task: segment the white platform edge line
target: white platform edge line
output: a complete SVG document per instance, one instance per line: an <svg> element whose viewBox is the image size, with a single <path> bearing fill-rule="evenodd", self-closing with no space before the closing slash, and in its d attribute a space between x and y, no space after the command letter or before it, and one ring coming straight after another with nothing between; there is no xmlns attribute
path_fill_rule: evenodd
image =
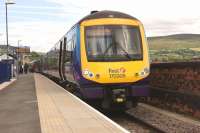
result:
<svg viewBox="0 0 200 133"><path fill-rule="evenodd" d="M45 78L49 80L53 83L58 87L65 91L73 97L80 102L85 105L93 111L100 115L102 117L106 120L111 123L119 129L123 131L125 133L131 133L129 131L119 125L115 122L111 120L111 119L104 115L100 112L96 110L92 107L83 101L81 100L77 97L73 95L69 92L54 82L43 75L40 74L40 75L45 77Z"/></svg>
<svg viewBox="0 0 200 133"><path fill-rule="evenodd" d="M0 91L4 89L15 82L14 82L17 81L17 79L11 79L10 81L7 81L0 84L0 85L2 85L0 86ZM1 87L1 86L3 86Z"/></svg>

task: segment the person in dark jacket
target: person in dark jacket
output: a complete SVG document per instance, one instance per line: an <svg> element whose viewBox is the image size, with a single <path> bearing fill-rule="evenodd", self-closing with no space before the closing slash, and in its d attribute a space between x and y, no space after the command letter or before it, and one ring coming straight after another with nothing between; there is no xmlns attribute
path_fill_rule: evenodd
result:
<svg viewBox="0 0 200 133"><path fill-rule="evenodd" d="M29 65L26 63L24 65L24 73L27 74L28 72Z"/></svg>

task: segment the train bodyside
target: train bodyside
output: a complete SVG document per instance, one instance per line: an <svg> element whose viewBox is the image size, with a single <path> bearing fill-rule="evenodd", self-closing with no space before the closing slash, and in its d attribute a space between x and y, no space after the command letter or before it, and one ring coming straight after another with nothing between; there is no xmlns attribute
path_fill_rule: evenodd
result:
<svg viewBox="0 0 200 133"><path fill-rule="evenodd" d="M54 77L54 79L58 81L61 80L62 80L61 69L60 70L61 66L62 61L61 63L62 52L61 54L62 50L62 43L59 42L61 41L57 42L53 48L46 54L43 60L43 69L44 67L43 73L48 74L50 76Z"/></svg>

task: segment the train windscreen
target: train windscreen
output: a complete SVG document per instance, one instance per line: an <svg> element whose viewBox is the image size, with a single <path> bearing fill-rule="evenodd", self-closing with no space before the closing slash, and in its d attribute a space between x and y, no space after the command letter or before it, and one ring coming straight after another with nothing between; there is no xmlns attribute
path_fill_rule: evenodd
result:
<svg viewBox="0 0 200 133"><path fill-rule="evenodd" d="M86 45L87 57L88 61L102 62L109 61L127 61L142 60L143 57L142 50L141 36L140 32L139 27L126 25L99 25L97 26L89 26L85 28L85 41Z"/></svg>

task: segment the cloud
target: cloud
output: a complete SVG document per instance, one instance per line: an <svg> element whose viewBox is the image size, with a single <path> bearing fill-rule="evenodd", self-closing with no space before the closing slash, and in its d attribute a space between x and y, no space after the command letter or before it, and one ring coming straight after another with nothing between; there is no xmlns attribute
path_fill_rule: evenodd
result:
<svg viewBox="0 0 200 133"><path fill-rule="evenodd" d="M9 29L9 42L14 45L17 45L17 40L22 40L21 45L30 45L32 50L45 52L51 49L54 45L69 29L73 25L82 18L88 14L93 10L114 10L124 12L133 16L141 20L144 25L146 30L147 36L156 36L172 34L181 33L200 33L200 11L199 4L197 0L170 0L166 1L156 0L152 1L140 0L122 0L124 1L116 0L76 0L72 1L68 0L42 0L50 4L43 6L39 4L30 5L34 1L29 1L30 4L26 5L18 5L12 6L11 10L9 10ZM0 37L0 43L4 43L6 38L4 29L5 25L3 16L4 12L4 9L2 9L2 14L0 14L0 34L3 33Z"/></svg>
<svg viewBox="0 0 200 133"><path fill-rule="evenodd" d="M200 34L200 18L180 18L182 19L172 20L159 20L149 21L145 23L145 25L148 37L149 36L153 36L168 35L172 34L187 33Z"/></svg>
<svg viewBox="0 0 200 133"><path fill-rule="evenodd" d="M19 40L23 40L19 43L22 45L26 45L31 46L31 49L36 51L40 51L47 52L55 44L57 40L59 40L61 36L63 36L69 27L67 26L62 26L68 23L59 22L61 23L57 23L45 21L41 22L21 22L11 23L10 26L9 39L10 44L15 45L16 47L18 39Z"/></svg>
<svg viewBox="0 0 200 133"><path fill-rule="evenodd" d="M58 5L62 8L63 11L69 11L73 10L80 11L80 15L76 15L81 18L87 14L92 10L114 10L124 12L129 14L141 20L143 23L145 27L148 36L163 35L179 33L185 32L183 33L200 33L199 22L200 16L199 11L200 13L199 2L195 0L170 0L166 1L156 0L152 1L140 0L141 1L135 0L125 0L121 1L111 0L100 0L102 1L96 0L76 0L72 1L66 0L45 0L54 3ZM76 6L80 6L82 8L77 9ZM69 6L69 4L71 5L73 6Z"/></svg>

